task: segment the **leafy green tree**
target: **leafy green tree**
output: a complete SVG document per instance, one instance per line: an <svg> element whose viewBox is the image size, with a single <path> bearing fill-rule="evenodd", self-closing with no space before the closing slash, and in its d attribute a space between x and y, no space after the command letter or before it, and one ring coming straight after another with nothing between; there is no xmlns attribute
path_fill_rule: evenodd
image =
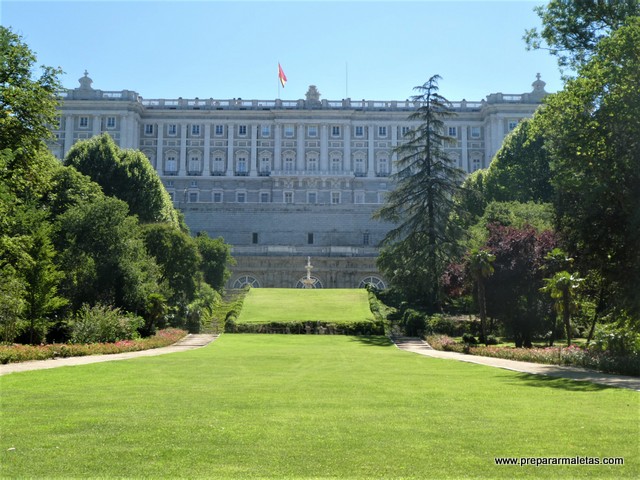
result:
<svg viewBox="0 0 640 480"><path fill-rule="evenodd" d="M160 179L146 157L140 151L120 149L107 133L85 141L76 143L69 151L65 159L66 165L72 166L100 185L106 195L113 196L126 202L129 206L130 214L137 215L141 223L167 222L177 226L181 226L179 217Z"/></svg>
<svg viewBox="0 0 640 480"><path fill-rule="evenodd" d="M486 279L493 274L494 270L492 263L496 260L496 256L485 250L472 249L469 255L469 270L476 286L476 297L481 323L481 341L486 344L487 340L487 319L486 296Z"/></svg>
<svg viewBox="0 0 640 480"><path fill-rule="evenodd" d="M44 338L52 321L49 316L68 303L67 299L58 295L58 284L64 275L54 262L55 252L51 239L51 225L42 221L30 236L25 250L29 257L28 265L24 273L27 294L25 298L26 302L25 315L29 325L29 342L32 344L41 342Z"/></svg>
<svg viewBox="0 0 640 480"><path fill-rule="evenodd" d="M0 150L3 154L4 167L0 169L0 180L6 181L21 198L37 196L46 182L46 178L53 159L46 146L45 140L51 136L50 126L57 123L57 94L61 88L58 77L62 70L49 67L42 67L39 76L34 67L37 58L19 36L6 27L0 26Z"/></svg>
<svg viewBox="0 0 640 480"><path fill-rule="evenodd" d="M223 238L219 237L215 239L210 238L206 232L199 232L195 239L197 247L202 259L201 269L203 273L204 279L212 288L219 292L223 291L226 283L229 278L231 273L227 266L235 263L231 255L231 250L229 245L225 243Z"/></svg>
<svg viewBox="0 0 640 480"><path fill-rule="evenodd" d="M16 273L14 268L10 265L6 264L0 267L0 341L11 344L20 332L20 323L25 306L26 289L24 283Z"/></svg>
<svg viewBox="0 0 640 480"><path fill-rule="evenodd" d="M57 243L60 254L58 261L66 275L60 287L65 296L70 299L73 309L77 310L83 304L95 305L99 303L116 307L132 312L143 312L149 295L158 291L159 275L158 267L153 259L146 252L139 225L135 217L128 216L128 208L125 202L111 197L103 197L91 202L86 202L70 208L57 218L56 225L58 233Z"/></svg>
<svg viewBox="0 0 640 480"><path fill-rule="evenodd" d="M637 294L637 287L640 283L640 257L639 253L640 223L640 145L638 138L640 130L640 97L638 93L638 79L640 75L640 17L633 17L597 45L589 61L580 68L578 78L568 81L564 91L550 96L540 116L540 124L546 139L545 144L551 155L552 183L555 189L554 204L559 232L569 254L575 257L579 271L597 269L606 284L604 291L606 306L626 309L635 317L640 316L640 298Z"/></svg>
<svg viewBox="0 0 640 480"><path fill-rule="evenodd" d="M422 85L414 88L420 93L412 97L412 101L419 107L409 116L409 120L421 122L418 126L410 130L395 151L398 156L398 173L394 175L395 188L388 196L385 204L374 217L397 224L388 233L383 241L386 250L378 264L387 276L401 280L389 267L388 258L396 253L401 253L403 259L399 262L405 265L418 264L413 270L414 276L404 277L407 282L397 286L404 287L418 281L424 289L419 298L431 309L437 309L441 300L440 296L439 281L450 255L457 249L459 236L455 223L450 221L451 213L457 207L453 197L462 184L463 173L447 155L443 145L449 138L444 135L444 119L453 115L445 98L438 94L438 81L440 77L435 75Z"/></svg>
<svg viewBox="0 0 640 480"><path fill-rule="evenodd" d="M84 203L90 203L98 200L104 197L101 187L87 176L79 172L74 168L60 165L52 174L50 187L45 194L42 203L47 206L50 217L54 219L58 216L66 212L69 208L80 205Z"/></svg>
<svg viewBox="0 0 640 480"><path fill-rule="evenodd" d="M195 241L191 236L170 224L159 223L144 225L142 229L144 241L147 250L155 259L161 270L161 280L168 288L167 297L172 305L185 307L195 298L201 276L200 267L202 260Z"/></svg>
<svg viewBox="0 0 640 480"><path fill-rule="evenodd" d="M534 8L541 20L543 27L541 32L534 28L526 31L524 39L529 49L548 49L550 53L558 58L558 64L561 70L571 69L576 70L585 63L590 60L595 51L598 44L602 39L607 38L616 30L625 24L630 17L640 16L640 3L636 0L617 0L613 1L591 0L574 1L558 0L552 0L545 6L538 6Z"/></svg>
<svg viewBox="0 0 640 480"><path fill-rule="evenodd" d="M550 174L549 157L544 147L544 136L538 131L531 128L531 123L535 121L535 115L533 120L525 119L507 136L492 161L484 177L484 189L485 201L516 201L524 203L532 201L542 203L551 202L553 190L550 181Z"/></svg>

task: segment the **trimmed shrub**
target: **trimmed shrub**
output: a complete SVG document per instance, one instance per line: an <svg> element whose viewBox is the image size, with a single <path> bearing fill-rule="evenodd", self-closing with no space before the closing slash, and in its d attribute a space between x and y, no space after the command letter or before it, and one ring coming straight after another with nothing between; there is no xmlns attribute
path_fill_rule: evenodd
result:
<svg viewBox="0 0 640 480"><path fill-rule="evenodd" d="M128 340L140 337L137 330L145 324L143 319L133 314L123 314L121 309L99 304L91 307L85 304L79 310L71 323L71 343L78 343L116 342L122 340Z"/></svg>

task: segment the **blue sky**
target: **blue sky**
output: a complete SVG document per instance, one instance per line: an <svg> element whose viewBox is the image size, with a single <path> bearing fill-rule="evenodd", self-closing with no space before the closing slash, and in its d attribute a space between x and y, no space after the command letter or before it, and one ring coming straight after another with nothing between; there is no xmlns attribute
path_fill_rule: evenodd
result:
<svg viewBox="0 0 640 480"><path fill-rule="evenodd" d="M546 2L514 1L241 1L62 1L0 0L0 22L22 36L37 56L39 65L60 66L66 73L61 77L65 88L75 88L85 69L93 80L93 88L104 90L135 90L145 98L193 98L294 99L303 98L310 84L315 84L324 99L404 100L412 95L414 86L424 83L431 75L440 74L440 93L450 100L479 100L493 92L528 93L538 71L551 93L562 87L555 59L543 51L526 51L522 38L525 29L541 25L532 7ZM289 79L284 89L278 89L277 70L279 61Z"/></svg>

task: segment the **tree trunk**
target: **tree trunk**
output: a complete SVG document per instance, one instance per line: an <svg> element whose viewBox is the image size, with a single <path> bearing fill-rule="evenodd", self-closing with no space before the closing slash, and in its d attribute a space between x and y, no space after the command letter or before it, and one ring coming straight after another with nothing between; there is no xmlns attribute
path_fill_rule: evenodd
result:
<svg viewBox="0 0 640 480"><path fill-rule="evenodd" d="M570 346L572 338L571 338L570 309L570 292L565 291L563 295L563 318L566 331L567 339L567 346Z"/></svg>

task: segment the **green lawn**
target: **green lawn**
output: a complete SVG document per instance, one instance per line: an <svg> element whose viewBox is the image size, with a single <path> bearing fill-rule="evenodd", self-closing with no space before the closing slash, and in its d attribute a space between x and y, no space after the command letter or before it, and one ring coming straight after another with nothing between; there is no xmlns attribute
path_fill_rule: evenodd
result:
<svg viewBox="0 0 640 480"><path fill-rule="evenodd" d="M519 373L455 361L433 359L398 350L383 337L225 334L207 348L169 355L0 376L0 477L9 477L296 478L639 478L640 474L640 394L636 392ZM494 456L532 457L625 457L625 466L495 466Z"/></svg>
<svg viewBox="0 0 640 480"><path fill-rule="evenodd" d="M337 324L358 321L373 320L373 316L369 308L368 293L365 289L268 289L256 288L250 290L245 298L242 310L238 319L238 323L248 323L263 324L271 322L298 322L315 321L328 322Z"/></svg>

